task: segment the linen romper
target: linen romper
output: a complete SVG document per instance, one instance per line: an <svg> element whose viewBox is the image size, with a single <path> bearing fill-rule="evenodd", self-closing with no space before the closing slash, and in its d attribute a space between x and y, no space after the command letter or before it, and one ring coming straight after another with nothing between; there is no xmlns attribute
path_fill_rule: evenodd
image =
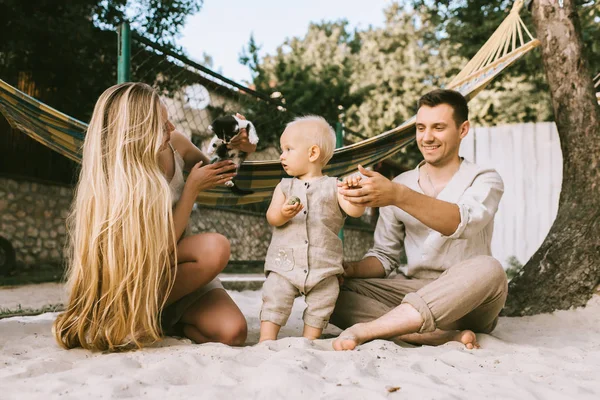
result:
<svg viewBox="0 0 600 400"><path fill-rule="evenodd" d="M260 315L261 321L269 321L281 326L285 325L290 314L295 297L304 294L307 305L303 318L306 325L322 329L326 327L340 291L337 276L343 273L343 246L338 234L344 223L345 214L340 207L337 198L337 178L324 176L307 183L296 178L283 178L280 187L287 200L293 196L297 196L305 208L284 225L274 228L271 242L266 256L265 271L267 278L263 287L262 299L263 303Z"/></svg>

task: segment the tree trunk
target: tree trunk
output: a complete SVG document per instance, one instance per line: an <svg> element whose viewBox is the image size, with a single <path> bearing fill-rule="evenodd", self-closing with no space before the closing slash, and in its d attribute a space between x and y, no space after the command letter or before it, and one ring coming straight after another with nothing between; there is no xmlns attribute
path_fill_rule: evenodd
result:
<svg viewBox="0 0 600 400"><path fill-rule="evenodd" d="M558 213L555 221L542 245L524 267L521 273L510 282L505 315L528 315L585 305L600 281L600 108L596 101L591 72L584 51L579 18L572 0L565 0L562 8L559 0L534 0L532 9L533 19L538 38L541 42L543 64L550 88L556 124L558 129L563 157L563 178Z"/></svg>

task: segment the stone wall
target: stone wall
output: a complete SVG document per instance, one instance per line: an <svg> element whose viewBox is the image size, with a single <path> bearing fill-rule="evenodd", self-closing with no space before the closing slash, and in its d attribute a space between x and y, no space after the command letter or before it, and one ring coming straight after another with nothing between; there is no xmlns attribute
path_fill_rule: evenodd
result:
<svg viewBox="0 0 600 400"><path fill-rule="evenodd" d="M65 219L68 214L73 194L73 187L52 185L0 177L0 235L11 242L17 254L17 262L29 265L42 264L59 264L63 262L63 253L66 237L66 228ZM193 233L206 232L220 232L231 241L232 254L231 259L237 261L257 261L264 260L271 236L271 228L268 224L264 215L260 213L240 210L227 210L201 206L195 208L190 219L190 229ZM346 228L344 245L345 259L354 260L361 258L372 243L373 237L372 230L361 228Z"/></svg>
<svg viewBox="0 0 600 400"><path fill-rule="evenodd" d="M264 260L266 255L271 236L271 228L268 224L264 215L260 213L250 212L241 210L233 212L226 210L200 206L194 210L190 219L190 229L192 233L207 232L220 232L230 240L232 253L231 259L236 261L247 260ZM346 227L344 231L344 259L349 260L356 260L361 258L371 246L373 242L373 233L372 229Z"/></svg>
<svg viewBox="0 0 600 400"><path fill-rule="evenodd" d="M66 235L65 217L67 217L73 194L73 188L66 186L51 185L21 180L16 180L0 177L0 235L10 241L17 254L17 261L29 265L40 263L61 263Z"/></svg>

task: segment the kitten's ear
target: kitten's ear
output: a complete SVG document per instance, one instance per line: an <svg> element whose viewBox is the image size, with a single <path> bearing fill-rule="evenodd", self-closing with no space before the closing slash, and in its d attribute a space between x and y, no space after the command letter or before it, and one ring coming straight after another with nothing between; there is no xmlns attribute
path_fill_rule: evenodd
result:
<svg viewBox="0 0 600 400"><path fill-rule="evenodd" d="M247 128L249 122L250 121L241 119L234 115L233 118L237 121L238 127L239 128L238 131L242 128Z"/></svg>
<svg viewBox="0 0 600 400"><path fill-rule="evenodd" d="M257 144L259 140L256 130L253 124L249 121L248 120L247 129L249 138L249 142L252 144Z"/></svg>

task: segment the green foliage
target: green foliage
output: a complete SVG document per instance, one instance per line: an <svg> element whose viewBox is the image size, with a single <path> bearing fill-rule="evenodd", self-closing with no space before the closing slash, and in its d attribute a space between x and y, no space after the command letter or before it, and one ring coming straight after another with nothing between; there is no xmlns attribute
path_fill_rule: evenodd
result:
<svg viewBox="0 0 600 400"><path fill-rule="evenodd" d="M505 270L508 280L510 280L517 276L523 267L523 266L515 256L510 256L507 260L509 267Z"/></svg>
<svg viewBox="0 0 600 400"><path fill-rule="evenodd" d="M159 39L164 44L170 45L181 29L187 14L199 10L203 0L26 0L0 0L0 25L2 29L2 39L0 43L0 78L54 107L85 122L89 120L98 96L108 87L116 83L117 55L117 37L114 27L128 17L139 32ZM9 130L5 121L0 116L0 171L10 174L30 176L57 182L72 183L75 178L76 165L20 133ZM139 49L132 48L132 54Z"/></svg>
<svg viewBox="0 0 600 400"><path fill-rule="evenodd" d="M392 128L414 115L416 102L421 95L434 88L444 86L485 43L507 15L513 4L513 0L479 0L457 1L406 0L392 3L384 10L386 24L381 28L373 28L351 32L346 21L312 23L305 36L286 39L274 53L261 58L259 52L260 48L252 38L240 60L251 68L253 75L253 82L257 89L269 93L280 92L288 109L319 114L333 122L338 118L350 129L370 137ZM553 114L539 50L533 51L505 72L473 100L470 107L473 122L486 125L553 120ZM585 45L588 50L592 71L600 72L600 28L600 2L578 0L578 5ZM403 162L409 165L421 158L415 146L405 152ZM533 35L530 13L522 9L521 17Z"/></svg>
<svg viewBox="0 0 600 400"><path fill-rule="evenodd" d="M320 114L330 121L340 121L351 130L368 137L379 134L402 123L414 114L416 102L423 93L446 82L465 60L455 55L453 47L447 43L438 48L423 40L423 36L435 34L435 30L418 12L402 10L397 4L393 4L385 10L386 22L383 28L371 28L365 31L349 31L347 21L327 22L311 24L304 38L289 38L272 54L261 59L258 55L259 49L252 37L246 52L240 57L251 69L257 89L271 93L276 92L281 93L287 108L295 112ZM416 147L411 147L403 156L402 162L409 167L420 157Z"/></svg>
<svg viewBox="0 0 600 400"><path fill-rule="evenodd" d="M356 55L353 68L351 93L360 93L362 98L361 102L348 109L346 124L370 137L401 124L414 115L418 98L426 92L445 83L465 60L454 55L455 51L452 45L445 43L440 46L434 46L421 38L434 33L433 27L419 12L403 10L398 4L392 4L385 12L386 21L384 27L379 29L371 29L360 33L362 46Z"/></svg>
<svg viewBox="0 0 600 400"><path fill-rule="evenodd" d="M65 308L63 304L49 304L39 308L23 308L20 304L14 309L0 307L0 319L16 317L17 316L33 316L42 314L50 312L57 312L64 311Z"/></svg>
<svg viewBox="0 0 600 400"><path fill-rule="evenodd" d="M263 107L273 108L270 104L258 104L247 111L247 117L263 125L264 143L278 143L278 139L285 125L294 115L309 114L317 114L323 116L333 125L338 121L343 110L361 101L360 94L351 93L352 56L359 47L355 34L349 31L347 21L315 23L311 24L305 37L287 39L277 50L275 55L267 56L261 60L259 54L260 48L251 36L248 46L240 56L240 61L250 68L253 78L253 84L258 91L270 94L274 100L281 102L281 107L290 112L270 123L263 118L273 113Z"/></svg>
<svg viewBox="0 0 600 400"><path fill-rule="evenodd" d="M35 85L35 95L64 112L85 120L91 115L94 102L103 90L116 82L116 67L117 39L113 29L127 17L131 17L132 25L140 31L157 38L164 43L171 43L182 28L186 15L199 10L203 0L80 0L75 2L67 0L3 0L0 4L0 24L3 28L2 39L0 43L0 77L12 84L27 81ZM100 30L98 26L112 30Z"/></svg>
<svg viewBox="0 0 600 400"><path fill-rule="evenodd" d="M251 37L247 52L242 54L240 61L250 67L257 90L267 93L279 92L283 95L282 102L292 111L296 110L305 113L318 113L330 121L337 121L340 107L347 108L356 103L359 98L351 93L352 55L356 52L358 39L353 33L348 31L347 21L315 23L310 25L306 35L303 39L295 38L287 39L277 50L276 54L259 61L258 53L260 49Z"/></svg>
<svg viewBox="0 0 600 400"><path fill-rule="evenodd" d="M129 21L134 29L140 32L144 32L145 36L158 43L174 45L174 40L179 34L187 16L199 12L204 0L99 0L91 2L96 4L94 8L95 19L102 24L106 24L114 28L125 19Z"/></svg>
<svg viewBox="0 0 600 400"><path fill-rule="evenodd" d="M506 123L548 121L553 119L553 114L548 87L539 51L533 51L510 68L491 84L489 88L474 99L471 108L474 121L487 125ZM447 41L457 44L457 54L469 59L473 56L491 35L511 10L514 0L469 0L460 2L448 0L435 1L425 0L412 0L405 3L425 13L427 19L432 21L436 27L436 34L425 38L435 44ZM594 75L600 71L600 3L592 0L576 0L576 7L580 16L582 34L591 68ZM534 37L535 33L530 14L526 8L519 14Z"/></svg>

